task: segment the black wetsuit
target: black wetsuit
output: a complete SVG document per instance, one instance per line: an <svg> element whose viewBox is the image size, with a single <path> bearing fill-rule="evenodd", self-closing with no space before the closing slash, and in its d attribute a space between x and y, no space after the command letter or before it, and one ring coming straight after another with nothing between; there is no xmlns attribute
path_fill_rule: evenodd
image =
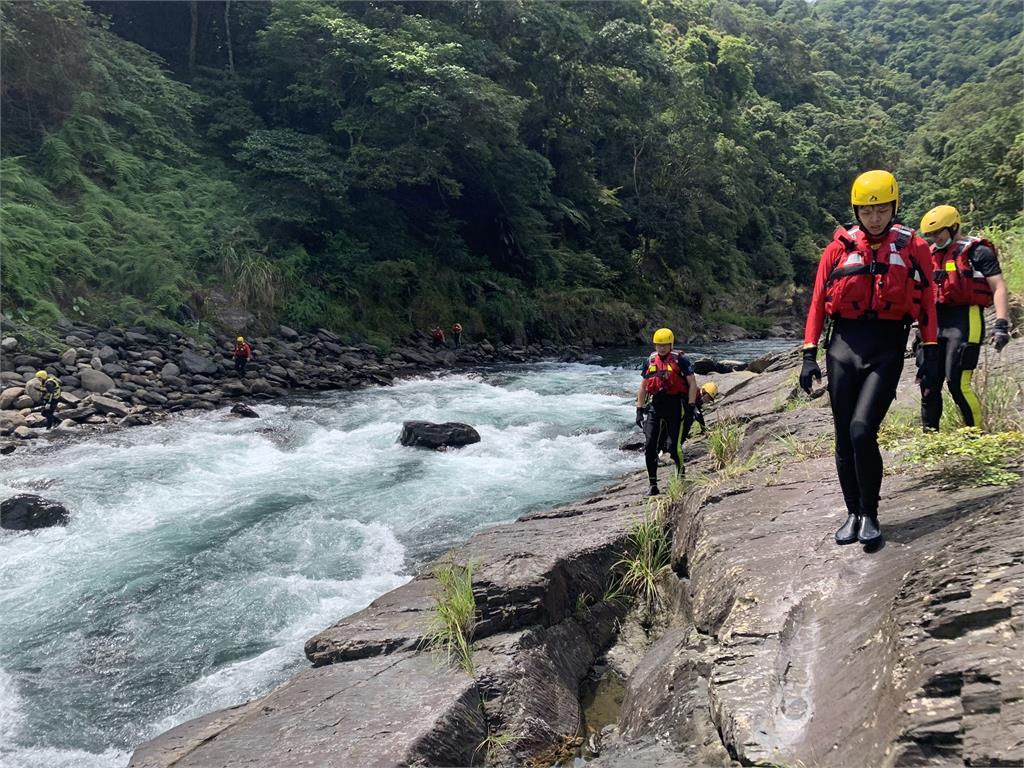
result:
<svg viewBox="0 0 1024 768"><path fill-rule="evenodd" d="M943 364L942 373L948 385L949 392L960 411L966 426L981 426L981 404L971 387L973 372L977 365L981 344L985 337L984 309L977 305L953 305L937 304L936 309L938 332L939 356ZM987 278L1001 274L1001 269L996 255L991 248L982 244L975 247L970 253L970 260L973 267ZM943 409L943 400L940 386L923 398L921 407L922 423L926 429L938 429Z"/></svg>
<svg viewBox="0 0 1024 768"><path fill-rule="evenodd" d="M883 468L877 437L882 420L895 397L897 384L903 369L908 327L900 320L853 320L835 319L826 355L828 387L835 427L836 465L842 491L849 513L873 516L877 515Z"/></svg>
<svg viewBox="0 0 1024 768"><path fill-rule="evenodd" d="M652 484L656 481L659 451L664 449L668 451L679 473L683 473L681 445L681 433L683 417L683 405L687 395L668 395L659 393L652 398L649 414L644 424L645 440L645 460L649 478Z"/></svg>

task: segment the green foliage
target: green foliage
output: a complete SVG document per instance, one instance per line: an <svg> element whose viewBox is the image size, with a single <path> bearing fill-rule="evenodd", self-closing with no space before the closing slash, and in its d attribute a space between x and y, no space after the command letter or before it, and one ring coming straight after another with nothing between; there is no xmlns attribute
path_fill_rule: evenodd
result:
<svg viewBox="0 0 1024 768"><path fill-rule="evenodd" d="M663 600L660 582L671 570L671 549L665 519L665 505L656 501L647 505L641 517L634 521L630 528L628 536L627 553L614 564L613 569L618 575L616 594L624 593L637 598L650 616Z"/></svg>
<svg viewBox="0 0 1024 768"><path fill-rule="evenodd" d="M708 428L708 449L717 470L724 470L733 464L738 454L745 430L745 425L737 420L728 417L720 419Z"/></svg>
<svg viewBox="0 0 1024 768"><path fill-rule="evenodd" d="M1024 433L1018 431L987 434L975 427L965 427L955 431L922 433L898 443L902 461L907 464L923 466L940 470L945 481L959 484L1004 486L1019 481L1020 456L1024 446Z"/></svg>
<svg viewBox="0 0 1024 768"><path fill-rule="evenodd" d="M665 0L647 3L337 3L320 0L196 5L201 34L190 38L191 3L104 3L104 21L81 2L42 1L1 5L3 195L4 303L44 324L70 311L100 322L169 322L192 294L221 283L254 311L301 326L322 325L381 342L411 330L459 320L472 338L630 341L655 311L687 316L704 309L711 319L764 331L771 289L810 281L823 237L848 213L847 186L854 173L871 166L893 167L900 178L909 221L935 202L957 203L971 228L996 224L1010 246L1019 241L1019 171L1024 153L1019 93L1020 31L1013 3L974 0L937 7L922 2L822 0L816 3Z"/></svg>
<svg viewBox="0 0 1024 768"><path fill-rule="evenodd" d="M473 564L461 565L447 561L435 567L433 573L441 591L435 596L434 610L426 636L426 646L441 656L446 664L458 666L470 676L474 677L474 665L472 653L472 642L477 616L477 611L472 582Z"/></svg>

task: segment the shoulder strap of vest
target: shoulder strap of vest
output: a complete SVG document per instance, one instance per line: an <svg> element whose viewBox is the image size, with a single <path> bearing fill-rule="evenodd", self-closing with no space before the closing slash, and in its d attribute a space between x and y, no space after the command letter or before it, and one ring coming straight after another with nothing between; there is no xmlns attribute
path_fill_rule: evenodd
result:
<svg viewBox="0 0 1024 768"><path fill-rule="evenodd" d="M911 241L914 235L913 230L901 224L895 224L890 228L895 234L894 243L897 250L901 251L907 247Z"/></svg>

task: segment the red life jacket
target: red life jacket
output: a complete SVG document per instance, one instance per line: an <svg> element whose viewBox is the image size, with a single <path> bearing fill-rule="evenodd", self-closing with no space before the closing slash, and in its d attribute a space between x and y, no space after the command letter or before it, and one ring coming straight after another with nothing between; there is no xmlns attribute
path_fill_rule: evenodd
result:
<svg viewBox="0 0 1024 768"><path fill-rule="evenodd" d="M441 341L445 338L442 330L438 328L433 331L432 336L435 341Z"/></svg>
<svg viewBox="0 0 1024 768"><path fill-rule="evenodd" d="M857 226L837 229L833 239L843 245L845 252L833 269L826 283L825 310L829 316L850 319L870 318L911 321L919 318L923 291L927 285L927 279L911 253L910 246L914 237L914 231L900 224L894 224L876 251L872 249L864 232Z"/></svg>
<svg viewBox="0 0 1024 768"><path fill-rule="evenodd" d="M689 390L689 384L686 377L682 372L681 354L676 351L671 351L663 358L656 353L651 354L649 358L643 374L646 392L652 396L659 393L676 396L687 394Z"/></svg>
<svg viewBox="0 0 1024 768"><path fill-rule="evenodd" d="M456 323L452 326L452 332L455 334L459 334L463 331L461 324L457 323Z"/></svg>
<svg viewBox="0 0 1024 768"><path fill-rule="evenodd" d="M243 343L240 345L236 345L233 356L236 359L243 358L248 360L251 356L251 346L247 343Z"/></svg>
<svg viewBox="0 0 1024 768"><path fill-rule="evenodd" d="M979 245L984 245L996 251L995 245L985 238L971 237L964 241L960 241L952 245L949 253L937 252L933 247L932 254L934 265L933 277L936 288L936 302L945 305L977 305L983 307L991 306L993 302L993 292L985 276L975 269L970 257L971 252Z"/></svg>

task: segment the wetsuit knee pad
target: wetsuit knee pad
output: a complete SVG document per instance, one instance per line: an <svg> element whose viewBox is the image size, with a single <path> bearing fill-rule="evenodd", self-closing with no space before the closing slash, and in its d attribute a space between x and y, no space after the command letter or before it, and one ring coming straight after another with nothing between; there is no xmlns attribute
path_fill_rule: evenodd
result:
<svg viewBox="0 0 1024 768"><path fill-rule="evenodd" d="M957 362L957 367L962 370L975 370L978 364L980 355L980 344L969 342L963 342L958 349L956 358Z"/></svg>

